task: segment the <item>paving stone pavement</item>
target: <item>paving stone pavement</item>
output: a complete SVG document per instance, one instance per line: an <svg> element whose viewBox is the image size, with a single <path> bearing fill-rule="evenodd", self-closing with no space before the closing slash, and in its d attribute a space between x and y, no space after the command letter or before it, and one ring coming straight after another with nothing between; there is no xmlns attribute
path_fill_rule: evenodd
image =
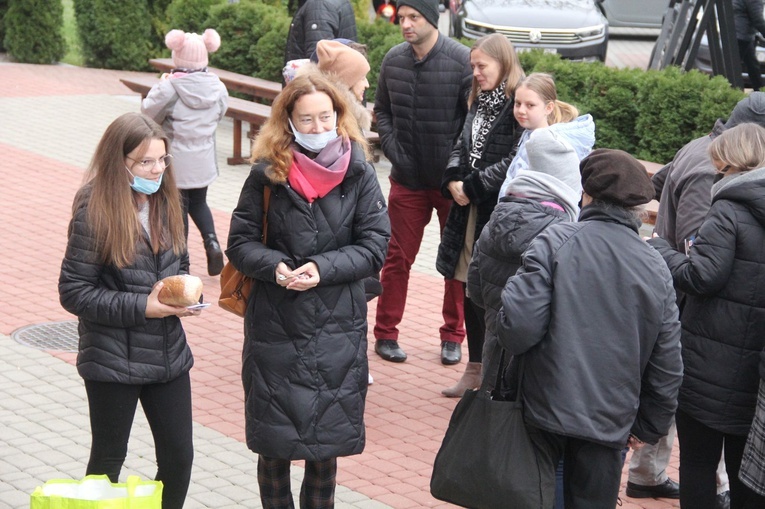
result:
<svg viewBox="0 0 765 509"><path fill-rule="evenodd" d="M13 331L27 325L73 319L58 305L57 280L73 198L102 131L119 114L140 109L138 97L118 82L119 77L136 73L70 67L0 63L0 203L4 212L0 225L0 428L0 509L23 509L33 488L52 478L82 478L87 462L90 438L85 393L71 353L38 350L18 344L10 337ZM376 380L369 390L366 413L367 447L362 455L339 459L337 507L367 509L433 507L453 507L432 498L428 490L432 463L456 401L440 396L440 390L458 380L464 365L444 366L439 363L438 331L443 280L433 268L438 241L438 227L432 220L413 270L401 341L410 358L405 364L385 363L370 350L370 370ZM241 320L213 306L198 317L183 320L196 361L192 374L195 462L186 508L260 508L255 472L256 458L244 445L243 400L240 378ZM217 132L221 173L208 194L220 239L226 240L229 218L249 167L225 164L231 147L232 125L227 118ZM155 473L152 439L142 412L138 411L122 478L132 473L150 479ZM192 273L204 279L206 301L217 301L218 280L204 273L204 253L200 237L192 227L190 242ZM679 507L676 501L627 499L622 493L623 509ZM383 159L376 165L381 185L387 195L389 164ZM293 469L293 490L298 491L302 470L298 461ZM675 451L669 474L676 478L677 456ZM370 307L370 331L374 320L374 301Z"/></svg>

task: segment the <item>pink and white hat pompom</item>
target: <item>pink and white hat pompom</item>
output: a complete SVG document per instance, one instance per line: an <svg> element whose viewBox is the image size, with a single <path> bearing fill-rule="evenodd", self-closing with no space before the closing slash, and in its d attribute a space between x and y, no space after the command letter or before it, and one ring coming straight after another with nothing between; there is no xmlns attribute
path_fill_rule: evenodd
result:
<svg viewBox="0 0 765 509"><path fill-rule="evenodd" d="M186 33L181 30L173 29L165 36L165 43L168 48L172 50L172 56L173 62L176 68L182 68L192 70L203 69L207 67L208 63L208 52L215 52L220 46L221 41L218 33L213 29L206 29L202 35L194 33Z"/></svg>

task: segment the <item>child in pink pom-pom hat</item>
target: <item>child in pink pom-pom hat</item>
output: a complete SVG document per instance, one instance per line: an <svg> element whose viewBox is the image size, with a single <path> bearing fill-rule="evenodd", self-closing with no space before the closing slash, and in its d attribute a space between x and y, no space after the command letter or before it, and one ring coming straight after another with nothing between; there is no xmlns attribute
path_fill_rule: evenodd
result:
<svg viewBox="0 0 765 509"><path fill-rule="evenodd" d="M154 86L142 103L141 110L161 125L170 139L170 149L178 187L183 197L184 219L188 240L188 214L192 219L203 237L207 261L207 271L209 275L219 275L223 267L223 251L218 241L211 212L206 202L207 189L219 175L215 146L215 132L227 109L228 92L216 74L207 71L208 53L217 51L221 43L219 34L214 29L206 29L202 35L172 29L165 37L166 46L172 50L172 57L175 68Z"/></svg>

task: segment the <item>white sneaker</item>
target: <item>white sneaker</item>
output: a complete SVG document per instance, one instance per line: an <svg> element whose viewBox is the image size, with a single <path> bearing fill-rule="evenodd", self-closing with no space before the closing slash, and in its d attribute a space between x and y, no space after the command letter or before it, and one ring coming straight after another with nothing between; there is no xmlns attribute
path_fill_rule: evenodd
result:
<svg viewBox="0 0 765 509"><path fill-rule="evenodd" d="M372 385L374 382L373 376L372 376L370 372L368 375L368 385Z"/></svg>

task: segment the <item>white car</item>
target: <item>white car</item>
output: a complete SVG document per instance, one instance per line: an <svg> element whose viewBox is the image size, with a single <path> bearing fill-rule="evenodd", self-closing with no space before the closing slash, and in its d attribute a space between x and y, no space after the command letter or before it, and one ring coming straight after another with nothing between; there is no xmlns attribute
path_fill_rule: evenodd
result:
<svg viewBox="0 0 765 509"><path fill-rule="evenodd" d="M610 27L653 28L661 28L664 15L669 7L669 0L596 0L599 5L601 10L607 19Z"/></svg>

